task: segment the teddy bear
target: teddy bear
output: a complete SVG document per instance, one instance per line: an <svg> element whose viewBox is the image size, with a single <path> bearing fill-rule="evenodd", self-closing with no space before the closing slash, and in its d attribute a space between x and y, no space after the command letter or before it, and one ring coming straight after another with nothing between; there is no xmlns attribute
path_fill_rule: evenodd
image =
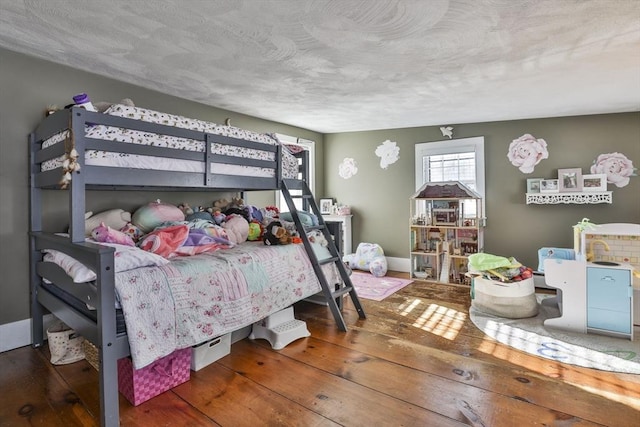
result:
<svg viewBox="0 0 640 427"><path fill-rule="evenodd" d="M214 211L217 210L223 211L229 207L230 207L231 202L225 198L214 201L212 205Z"/></svg>
<svg viewBox="0 0 640 427"><path fill-rule="evenodd" d="M284 245L292 243L292 238L288 231L283 227L281 222L277 221L272 221L274 222L269 223L265 229L263 237L263 241L265 245Z"/></svg>
<svg viewBox="0 0 640 427"><path fill-rule="evenodd" d="M127 234L123 232L113 229L107 226L106 226L103 221L100 225L92 230L91 235L95 241L103 243L112 243L130 246L135 246L133 239Z"/></svg>

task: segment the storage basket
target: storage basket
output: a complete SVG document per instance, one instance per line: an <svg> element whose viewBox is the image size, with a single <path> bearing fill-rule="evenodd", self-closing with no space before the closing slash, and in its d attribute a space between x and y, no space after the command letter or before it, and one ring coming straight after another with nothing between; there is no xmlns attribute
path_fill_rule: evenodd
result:
<svg viewBox="0 0 640 427"><path fill-rule="evenodd" d="M138 405L172 388L189 380L190 376L191 348L177 350L170 354L140 369L134 369L132 361L130 357L126 357L118 360L118 389L134 406Z"/></svg>
<svg viewBox="0 0 640 427"><path fill-rule="evenodd" d="M82 348L85 354L85 358L90 365L99 372L99 352L96 346L89 341L85 339L82 344Z"/></svg>
<svg viewBox="0 0 640 427"><path fill-rule="evenodd" d="M476 276L472 278L472 306L482 312L496 316L508 318L524 318L536 316L538 312L538 304L535 294L535 290L533 278L529 278L518 282L505 283Z"/></svg>
<svg viewBox="0 0 640 427"><path fill-rule="evenodd" d="M47 334L48 344L51 356L50 361L52 364L61 365L73 363L81 360L85 358L82 346L84 338L76 333L75 331L62 322L58 322L47 330Z"/></svg>

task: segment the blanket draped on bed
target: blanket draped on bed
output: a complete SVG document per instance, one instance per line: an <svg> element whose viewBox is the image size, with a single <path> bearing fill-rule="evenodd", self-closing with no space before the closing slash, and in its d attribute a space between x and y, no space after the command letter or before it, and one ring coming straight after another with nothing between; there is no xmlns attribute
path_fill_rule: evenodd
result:
<svg viewBox="0 0 640 427"><path fill-rule="evenodd" d="M320 292L320 285L302 245L266 246L261 243L244 243L233 248L186 257L175 258L167 265L141 268L116 274L116 291L124 313L134 367L138 369L175 350L188 347L248 325L315 293ZM333 267L327 276L331 283L337 283L339 277L333 264L327 265Z"/></svg>

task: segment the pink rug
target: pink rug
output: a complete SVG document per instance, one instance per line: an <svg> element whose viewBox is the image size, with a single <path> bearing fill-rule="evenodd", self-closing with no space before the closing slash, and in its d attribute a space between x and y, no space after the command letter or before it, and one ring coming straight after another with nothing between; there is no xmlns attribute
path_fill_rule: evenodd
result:
<svg viewBox="0 0 640 427"><path fill-rule="evenodd" d="M368 273L364 273L353 271L352 275L350 276L352 284L356 290L358 297L378 301L380 301L399 290L413 282L411 280L392 277L382 277L378 278Z"/></svg>

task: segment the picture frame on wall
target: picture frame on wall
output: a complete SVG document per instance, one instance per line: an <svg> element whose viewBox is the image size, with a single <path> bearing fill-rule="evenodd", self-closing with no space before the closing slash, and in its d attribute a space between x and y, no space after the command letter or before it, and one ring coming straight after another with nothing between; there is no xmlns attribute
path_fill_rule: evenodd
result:
<svg viewBox="0 0 640 427"><path fill-rule="evenodd" d="M527 193L540 193L540 184L541 178L529 178L531 179L527 179Z"/></svg>
<svg viewBox="0 0 640 427"><path fill-rule="evenodd" d="M559 192L581 192L583 183L582 182L582 172L580 168L567 168L563 169L558 169L558 176Z"/></svg>
<svg viewBox="0 0 640 427"><path fill-rule="evenodd" d="M601 192L607 190L607 174L587 174L582 176L582 192Z"/></svg>
<svg viewBox="0 0 640 427"><path fill-rule="evenodd" d="M540 193L555 193L559 192L559 180L557 179L541 179L540 182Z"/></svg>
<svg viewBox="0 0 640 427"><path fill-rule="evenodd" d="M332 210L334 202L332 198L324 198L320 199L319 204L320 213L324 215L328 215L332 214Z"/></svg>

